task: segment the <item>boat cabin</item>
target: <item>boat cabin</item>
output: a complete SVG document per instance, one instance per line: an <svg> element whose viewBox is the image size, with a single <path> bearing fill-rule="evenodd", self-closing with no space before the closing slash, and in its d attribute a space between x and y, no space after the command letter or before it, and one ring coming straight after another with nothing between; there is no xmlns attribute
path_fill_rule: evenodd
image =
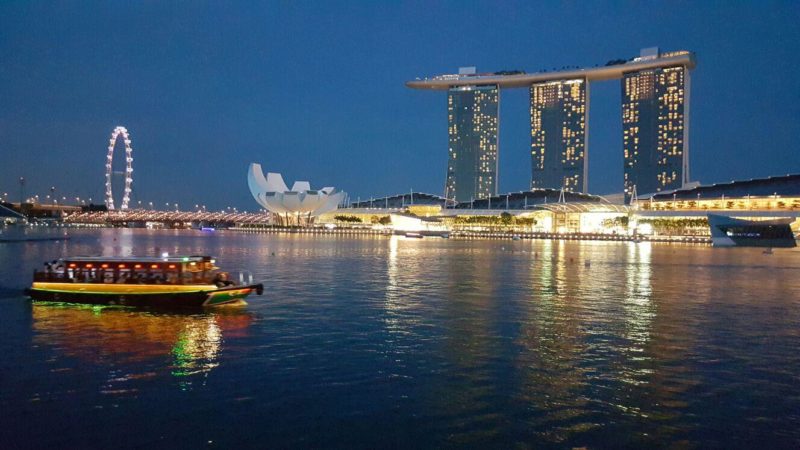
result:
<svg viewBox="0 0 800 450"><path fill-rule="evenodd" d="M91 283L192 285L204 284L231 284L227 279L227 274L220 272L218 267L214 266L215 260L208 256L175 256L171 257L132 258L116 257L78 257L58 260L51 263L45 263L44 271L34 271L34 281L46 282Z"/></svg>

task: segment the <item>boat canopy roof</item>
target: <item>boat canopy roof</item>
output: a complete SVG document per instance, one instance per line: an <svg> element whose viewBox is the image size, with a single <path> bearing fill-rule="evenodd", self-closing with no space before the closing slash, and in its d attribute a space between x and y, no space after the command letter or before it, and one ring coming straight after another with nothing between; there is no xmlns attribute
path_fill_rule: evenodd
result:
<svg viewBox="0 0 800 450"><path fill-rule="evenodd" d="M191 256L178 256L156 257L133 257L135 256L126 257L110 256L106 257L100 256L80 256L65 258L61 258L61 261L70 262L106 262L113 263L117 262L126 263L134 263L138 262L145 263L163 263L208 262L215 263L214 259L210 256L203 256L193 255Z"/></svg>

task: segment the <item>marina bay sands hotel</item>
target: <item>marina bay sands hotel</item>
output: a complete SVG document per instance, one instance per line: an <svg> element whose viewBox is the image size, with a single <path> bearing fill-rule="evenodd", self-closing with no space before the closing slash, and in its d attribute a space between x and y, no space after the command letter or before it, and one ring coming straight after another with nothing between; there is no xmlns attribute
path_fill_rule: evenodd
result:
<svg viewBox="0 0 800 450"><path fill-rule="evenodd" d="M563 189L568 191L587 192L588 172L588 144L589 86L591 81L621 79L624 169L623 186L626 200L635 193L640 196L680 188L690 181L688 153L690 72L696 65L693 53L686 51L660 53L658 48L642 49L640 56L627 60L614 60L601 67L572 69L528 74L518 71L490 73L476 73L475 67L461 68L458 73L406 82L407 87L418 89L447 90L449 157L444 197L461 202L498 195L498 162L499 96L501 88L526 88L530 90L531 157L532 165L531 189L540 188Z"/></svg>

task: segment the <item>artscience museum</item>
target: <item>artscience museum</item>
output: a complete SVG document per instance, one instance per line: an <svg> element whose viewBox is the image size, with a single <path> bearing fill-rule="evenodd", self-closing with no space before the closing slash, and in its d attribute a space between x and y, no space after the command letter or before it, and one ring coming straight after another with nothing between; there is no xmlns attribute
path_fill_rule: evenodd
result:
<svg viewBox="0 0 800 450"><path fill-rule="evenodd" d="M317 190L311 189L309 181L295 181L290 190L283 179L281 174L269 172L265 178L261 165L256 163L251 163L248 170L248 184L250 191L257 203L275 215L282 224L287 225L309 223L316 217L322 214L335 211L345 197L345 193L337 190L332 187L324 187Z"/></svg>

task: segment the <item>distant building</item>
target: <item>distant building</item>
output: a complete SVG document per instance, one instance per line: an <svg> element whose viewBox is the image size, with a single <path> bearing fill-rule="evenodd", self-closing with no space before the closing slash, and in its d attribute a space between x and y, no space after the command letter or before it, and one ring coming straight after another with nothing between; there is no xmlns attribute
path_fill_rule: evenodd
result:
<svg viewBox="0 0 800 450"><path fill-rule="evenodd" d="M680 208L692 208L700 210L734 208L735 206L746 210L752 209L752 203L759 201L769 202L762 209L800 209L800 174L787 174L789 175L733 181L729 183L719 183L708 185L698 185L661 193L654 195L648 199L640 197L640 203L644 205L652 202L656 203L677 201L681 203Z"/></svg>
<svg viewBox="0 0 800 450"><path fill-rule="evenodd" d="M416 205L427 205L425 206L436 205L442 207L447 203L445 198L432 194L417 192L411 192L386 197L372 198L355 202L351 202L348 206L350 208L382 208L386 209L393 208L404 208Z"/></svg>
<svg viewBox="0 0 800 450"><path fill-rule="evenodd" d="M510 193L498 195L472 202L463 202L455 205L454 209L487 209L491 210L514 209L518 209L525 210L536 205L552 203L569 203L573 202L588 203L608 203L603 197L594 195L574 192L551 189L534 189L529 191Z"/></svg>
<svg viewBox="0 0 800 450"><path fill-rule="evenodd" d="M248 169L247 180L251 193L258 204L273 214L285 225L311 223L314 218L326 213L335 211L344 199L345 193L337 190L332 187L324 187L320 189L311 189L310 183L306 181L295 181L291 189L288 188L283 179L281 174L269 172L265 178L260 164L251 163Z"/></svg>
<svg viewBox="0 0 800 450"><path fill-rule="evenodd" d="M531 147L532 169L531 188L564 189L568 191L587 192L587 147L586 132L587 110L587 93L588 83L583 79L572 79L534 83L530 88L531 103Z"/></svg>
<svg viewBox="0 0 800 450"><path fill-rule="evenodd" d="M638 196L682 188L689 180L688 120L689 116L689 71L687 67L680 65L672 67L660 67L625 73L622 82L622 101L624 176L624 189L627 201L635 191Z"/></svg>
<svg viewBox="0 0 800 450"><path fill-rule="evenodd" d="M457 201L465 201L490 197L497 194L498 152L498 130L499 88L493 84L480 86L464 86L454 87L448 90L448 115L449 157L445 190L445 198Z"/></svg>

